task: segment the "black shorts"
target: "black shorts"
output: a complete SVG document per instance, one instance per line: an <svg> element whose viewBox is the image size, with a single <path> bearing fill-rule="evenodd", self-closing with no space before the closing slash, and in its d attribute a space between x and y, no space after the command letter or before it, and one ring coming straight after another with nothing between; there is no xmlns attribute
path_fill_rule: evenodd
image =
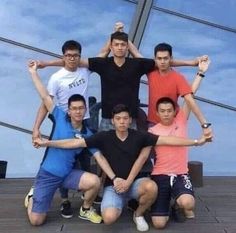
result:
<svg viewBox="0 0 236 233"><path fill-rule="evenodd" d="M164 175L155 175L151 176L151 179L157 184L158 188L158 195L156 200L153 204L151 208L151 215L154 216L169 216L170 202L172 197L175 201L180 195L185 194L189 194L193 196L194 196L193 188L190 179L189 175L185 174L183 175L172 176Z"/></svg>

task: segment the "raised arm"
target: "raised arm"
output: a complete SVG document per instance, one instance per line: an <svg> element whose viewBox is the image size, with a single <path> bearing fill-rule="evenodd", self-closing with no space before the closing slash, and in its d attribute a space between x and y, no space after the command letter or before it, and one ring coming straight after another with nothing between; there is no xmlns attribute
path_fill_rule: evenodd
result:
<svg viewBox="0 0 236 233"><path fill-rule="evenodd" d="M40 78L37 72L37 62L35 61L36 62L31 62L28 64L28 68L31 75L32 80L35 86L35 87L39 94L48 112L52 112L51 111L53 107L53 101L50 96L47 90L44 86L40 79Z"/></svg>
<svg viewBox="0 0 236 233"><path fill-rule="evenodd" d="M191 87L192 89L192 93L195 94L200 86L202 80L205 75L205 73L208 69L210 62L209 58L208 60L204 61L203 60L199 62L198 67L198 71L195 77ZM185 100L182 108L186 115L188 119L191 111L191 109L188 104L187 106Z"/></svg>

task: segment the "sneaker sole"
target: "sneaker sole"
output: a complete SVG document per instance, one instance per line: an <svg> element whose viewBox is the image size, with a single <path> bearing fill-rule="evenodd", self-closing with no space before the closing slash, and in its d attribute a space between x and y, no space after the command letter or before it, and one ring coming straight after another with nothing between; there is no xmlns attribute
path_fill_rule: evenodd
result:
<svg viewBox="0 0 236 233"><path fill-rule="evenodd" d="M78 215L79 218L85 220L89 221L96 224L100 224L102 221L103 220L99 221L101 222L93 221L87 218L80 215Z"/></svg>
<svg viewBox="0 0 236 233"><path fill-rule="evenodd" d="M73 215L65 215L61 214L62 217L66 219L69 219L73 217Z"/></svg>

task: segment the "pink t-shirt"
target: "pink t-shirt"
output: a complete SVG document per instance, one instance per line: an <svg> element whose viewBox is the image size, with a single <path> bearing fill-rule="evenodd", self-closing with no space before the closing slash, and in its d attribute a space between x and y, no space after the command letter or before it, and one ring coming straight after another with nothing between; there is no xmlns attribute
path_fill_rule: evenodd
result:
<svg viewBox="0 0 236 233"><path fill-rule="evenodd" d="M175 174L175 175L188 173L188 168L187 164L188 160L188 151L187 147L175 146L156 146L155 148L156 156L156 160L155 164L153 168L152 175L166 174L165 175ZM157 135L187 137L187 119L183 111L180 109L173 122L170 126L165 126L159 123L149 129L149 133L150 132Z"/></svg>

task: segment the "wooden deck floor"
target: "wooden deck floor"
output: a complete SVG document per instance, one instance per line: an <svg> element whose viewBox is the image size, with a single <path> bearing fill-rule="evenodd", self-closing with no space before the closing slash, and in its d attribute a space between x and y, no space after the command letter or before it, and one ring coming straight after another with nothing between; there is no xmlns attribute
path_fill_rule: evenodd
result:
<svg viewBox="0 0 236 233"><path fill-rule="evenodd" d="M72 219L65 219L61 218L58 210L60 202L57 194L55 198L51 210L48 215L48 220L42 227L31 227L27 219L26 212L23 206L23 201L24 197L32 183L32 179L2 179L0 182L0 233L26 233L30 232L43 233L52 233L56 232L69 233L100 233L102 232L123 233L127 232L132 233L137 231L133 222L132 221L132 213L127 210L125 210L118 222L111 226L107 226L103 224L93 224L86 221L82 220L77 217L78 209L81 203L80 199L76 193L70 193L75 214ZM160 231L163 233L236 233L236 177L204 177L204 186L200 188L195 188L196 200L197 200L196 209L196 218L182 223L170 222L166 229ZM158 231L151 227L149 231L150 233Z"/></svg>

